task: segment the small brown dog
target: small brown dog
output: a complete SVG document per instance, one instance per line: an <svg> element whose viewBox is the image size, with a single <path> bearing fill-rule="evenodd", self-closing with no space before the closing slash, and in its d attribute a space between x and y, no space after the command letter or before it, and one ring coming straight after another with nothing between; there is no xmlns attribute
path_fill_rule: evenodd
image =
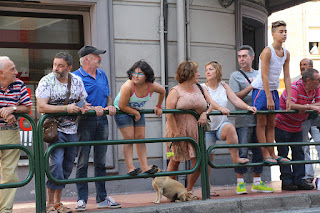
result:
<svg viewBox="0 0 320 213"><path fill-rule="evenodd" d="M153 188L156 190L157 194L157 199L152 202L156 203L160 203L162 196L163 195L173 202L182 202L194 200L188 195L188 193L185 187L179 182L173 179L168 176L160 176L162 177L157 177L153 178L152 183ZM160 168L158 168L158 172L162 172Z"/></svg>

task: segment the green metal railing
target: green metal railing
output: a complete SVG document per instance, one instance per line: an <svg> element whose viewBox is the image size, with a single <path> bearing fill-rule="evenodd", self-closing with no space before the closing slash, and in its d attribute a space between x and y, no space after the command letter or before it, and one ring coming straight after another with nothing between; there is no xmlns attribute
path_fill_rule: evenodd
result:
<svg viewBox="0 0 320 213"><path fill-rule="evenodd" d="M43 123L47 117L58 116L71 115L67 113L57 113L55 114L46 114L41 117L37 125L33 119L28 114L16 114L16 116L26 118L30 123L32 127L33 147L33 153L27 148L22 145L0 145L0 150L7 149L20 149L27 154L29 161L29 173L25 180L18 183L0 184L0 189L21 187L29 183L35 175L36 207L36 213L46 212L46 191L45 182L46 176L50 180L58 184L66 184L82 182L88 182L105 181L118 180L164 176L182 175L194 173L200 166L201 174L202 200L210 199L210 195L208 171L208 165L214 168L229 168L240 167L269 166L262 162L260 163L234 164L215 165L210 159L210 154L213 149L230 148L282 146L301 146L320 145L320 142L308 143L310 142L264 143L230 144L223 144L213 145L206 149L204 127L198 126L199 134L199 140L198 144L193 138L188 137L166 138L150 138L142 139L120 140L87 141L59 143L52 145L45 151L42 137L43 131ZM81 146L86 145L94 146L101 145L114 145L140 143L162 143L167 141L174 142L185 141L192 144L195 148L196 154L196 165L191 169L167 172L163 172L154 174L147 174L143 173L136 176L124 175L120 175L96 177L65 179L55 179L50 172L49 165L49 157L53 150L59 147ZM198 120L199 114L191 110L168 110L164 109L162 113L191 114ZM309 161L293 161L280 163L278 165L307 164L319 163L319 160L311 160ZM298 113L294 109L287 112L283 110L273 110L271 111L259 111L258 114L283 113ZM230 115L251 114L251 112L245 111L231 111ZM155 110L141 110L141 114L153 114ZM96 116L95 111L90 111L84 116ZM208 115L222 115L222 112L213 112ZM314 111L307 110L306 113L314 113ZM117 114L124 114L124 112L118 111ZM82 115L80 113L72 115Z"/></svg>

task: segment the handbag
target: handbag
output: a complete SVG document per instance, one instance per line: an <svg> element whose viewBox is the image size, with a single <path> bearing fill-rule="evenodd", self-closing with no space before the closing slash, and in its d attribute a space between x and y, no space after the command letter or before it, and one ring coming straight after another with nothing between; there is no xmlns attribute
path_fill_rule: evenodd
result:
<svg viewBox="0 0 320 213"><path fill-rule="evenodd" d="M47 143L52 143L58 140L58 120L54 117L50 117L46 119L43 124L43 141ZM71 92L70 93L71 85L71 79L72 77L70 73L68 75L68 90L66 99L64 103L64 105L66 105L68 104Z"/></svg>
<svg viewBox="0 0 320 213"><path fill-rule="evenodd" d="M210 122L211 122L209 117L208 116L207 121L204 127L204 128L206 132L211 130L211 127ZM204 97L205 98L203 90L200 84L197 83L197 85L199 88ZM209 107L208 102L207 104L207 110Z"/></svg>

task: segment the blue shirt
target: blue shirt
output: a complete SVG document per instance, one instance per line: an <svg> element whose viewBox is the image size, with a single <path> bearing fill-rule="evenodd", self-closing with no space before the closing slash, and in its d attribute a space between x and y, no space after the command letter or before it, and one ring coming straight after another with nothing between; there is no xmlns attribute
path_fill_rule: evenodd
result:
<svg viewBox="0 0 320 213"><path fill-rule="evenodd" d="M96 79L94 78L80 67L79 69L72 73L79 76L80 76L84 84L86 90L88 94L87 99L86 97L87 102L91 104L91 106L102 106L103 108L107 106L107 101L108 97L110 94L110 90L107 76L103 70L99 69L96 70Z"/></svg>

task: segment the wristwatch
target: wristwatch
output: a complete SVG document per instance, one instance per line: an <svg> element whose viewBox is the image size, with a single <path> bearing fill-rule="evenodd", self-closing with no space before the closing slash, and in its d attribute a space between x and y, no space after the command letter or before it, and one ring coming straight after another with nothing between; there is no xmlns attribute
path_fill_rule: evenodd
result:
<svg viewBox="0 0 320 213"><path fill-rule="evenodd" d="M14 112L16 112L17 108L18 107L14 106L13 107Z"/></svg>

